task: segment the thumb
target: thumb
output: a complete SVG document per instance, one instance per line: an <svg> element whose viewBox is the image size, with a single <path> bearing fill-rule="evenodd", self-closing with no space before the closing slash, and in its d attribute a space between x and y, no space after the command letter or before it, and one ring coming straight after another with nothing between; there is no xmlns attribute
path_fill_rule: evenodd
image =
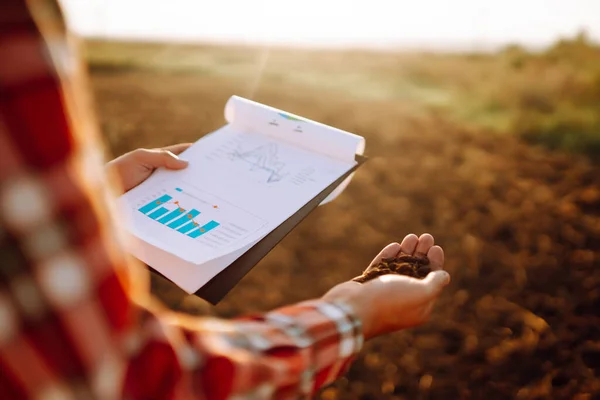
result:
<svg viewBox="0 0 600 400"><path fill-rule="evenodd" d="M187 167L188 161L182 159L177 156L170 151L163 149L158 149L154 150L147 150L144 156L144 163L149 164L153 168L166 167L164 168L178 170Z"/></svg>
<svg viewBox="0 0 600 400"><path fill-rule="evenodd" d="M422 282L428 288L428 292L430 293L432 298L438 296L444 287L450 283L450 275L446 271L440 270L430 272L427 276Z"/></svg>

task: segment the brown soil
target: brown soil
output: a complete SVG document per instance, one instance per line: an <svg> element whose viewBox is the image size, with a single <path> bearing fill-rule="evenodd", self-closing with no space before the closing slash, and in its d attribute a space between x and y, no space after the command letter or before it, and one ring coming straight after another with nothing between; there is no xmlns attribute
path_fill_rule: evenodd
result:
<svg viewBox="0 0 600 400"><path fill-rule="evenodd" d="M214 308L154 276L153 291L170 308L197 315L236 316L262 311L322 295L335 284L354 278L386 244L402 239L407 233L431 232L445 251L446 266L453 279L440 298L429 324L369 341L345 378L319 394L322 399L589 399L600 394L600 169L582 159L529 147L509 136L497 136L490 132L468 130L434 113L419 112L400 102L367 101L291 85L263 81L255 92L249 82L236 83L200 73L167 74L148 71L96 71L93 78L101 125L113 155L139 147L162 146L195 139L223 125L223 106L230 95L237 94L366 136L369 161L358 171L346 191L333 202L317 209L248 274L223 302Z"/></svg>
<svg viewBox="0 0 600 400"><path fill-rule="evenodd" d="M399 256L391 258L384 258L377 264L364 271L362 275L353 279L355 282L364 283L383 275L392 274L403 275L420 279L425 278L431 271L428 258L409 255L402 253Z"/></svg>

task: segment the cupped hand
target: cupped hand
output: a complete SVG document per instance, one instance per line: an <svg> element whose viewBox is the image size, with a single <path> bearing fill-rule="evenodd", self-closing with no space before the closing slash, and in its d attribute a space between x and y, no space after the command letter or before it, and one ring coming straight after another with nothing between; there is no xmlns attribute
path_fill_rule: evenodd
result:
<svg viewBox="0 0 600 400"><path fill-rule="evenodd" d="M124 193L138 185L148 178L157 168L163 167L168 169L177 170L187 168L188 162L179 158L178 155L191 146L191 143L182 143L162 148L150 149L137 149L121 156L107 163L106 167L109 174L115 173L120 179Z"/></svg>
<svg viewBox="0 0 600 400"><path fill-rule="evenodd" d="M444 258L444 253L441 247L434 245L434 238L428 234L424 234L419 237L413 234L405 237L401 244L393 243L385 247L374 259L369 268L380 262L382 258L396 257L401 252L413 255L425 255L429 258L432 272L423 280L401 275L384 275L362 284L352 281L343 283L332 288L323 298L328 301L340 300L351 306L363 323L363 332L365 339L406 328L417 326L427 322L436 300L441 293L443 288L449 284L450 280L449 274L443 270Z"/></svg>

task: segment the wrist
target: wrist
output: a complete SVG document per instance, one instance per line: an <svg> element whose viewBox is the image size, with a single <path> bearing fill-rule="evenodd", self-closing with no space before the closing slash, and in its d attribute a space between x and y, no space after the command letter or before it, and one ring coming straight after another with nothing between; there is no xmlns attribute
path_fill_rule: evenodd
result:
<svg viewBox="0 0 600 400"><path fill-rule="evenodd" d="M353 318L357 320L360 326L360 331L365 341L373 336L373 310L370 306L371 302L366 297L361 284L357 282L349 281L336 286L323 296L323 300L327 301L331 303L341 305Z"/></svg>
<svg viewBox="0 0 600 400"><path fill-rule="evenodd" d="M339 333L341 336L340 346L340 357L354 357L362 350L363 344L365 339L362 320L357 312L356 313L355 307L345 300L339 299L329 300L326 302L341 311L345 315L343 319L338 320L337 325ZM351 340L352 345L350 350L348 340Z"/></svg>
<svg viewBox="0 0 600 400"><path fill-rule="evenodd" d="M355 295L350 297L344 302L347 306L352 312L356 319L360 321L361 332L364 340L368 340L374 336L372 326L373 328L373 310L368 301L362 296Z"/></svg>

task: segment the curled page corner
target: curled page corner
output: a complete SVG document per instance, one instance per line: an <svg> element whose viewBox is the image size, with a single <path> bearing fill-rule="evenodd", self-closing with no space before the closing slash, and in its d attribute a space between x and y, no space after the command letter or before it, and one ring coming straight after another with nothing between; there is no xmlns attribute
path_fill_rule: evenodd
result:
<svg viewBox="0 0 600 400"><path fill-rule="evenodd" d="M334 191L319 204L319 206L326 204L330 202L339 196L345 189L348 186L354 175L354 173L353 173L347 177Z"/></svg>
<svg viewBox="0 0 600 400"><path fill-rule="evenodd" d="M233 123L235 119L235 108L236 110L235 104L238 100L236 99L240 99L239 97L234 95L229 98L224 109L224 116L226 120L229 124L233 124Z"/></svg>
<svg viewBox="0 0 600 400"><path fill-rule="evenodd" d="M129 239L128 249L131 254L160 274L173 282L190 295L199 289L213 278L226 267L237 259L252 247L257 241L252 242L241 248L226 254L220 256L200 265L187 261L183 260L176 255L159 247L150 244L140 239L139 237L132 235ZM176 264L177 268L173 268Z"/></svg>
<svg viewBox="0 0 600 400"><path fill-rule="evenodd" d="M354 176L354 172L348 176L338 187L319 204L319 206L326 204L337 198L346 188L349 184ZM367 160L364 156L365 144L365 140L361 138L361 142L357 145L357 150L354 157L358 159L356 162L358 163L359 160Z"/></svg>
<svg viewBox="0 0 600 400"><path fill-rule="evenodd" d="M225 108L225 118L231 125L244 132L253 133L267 136L308 151L324 155L350 164L354 162L355 154L363 154L365 146L364 138L355 134L333 127L278 109L236 96L232 96L228 101Z"/></svg>

